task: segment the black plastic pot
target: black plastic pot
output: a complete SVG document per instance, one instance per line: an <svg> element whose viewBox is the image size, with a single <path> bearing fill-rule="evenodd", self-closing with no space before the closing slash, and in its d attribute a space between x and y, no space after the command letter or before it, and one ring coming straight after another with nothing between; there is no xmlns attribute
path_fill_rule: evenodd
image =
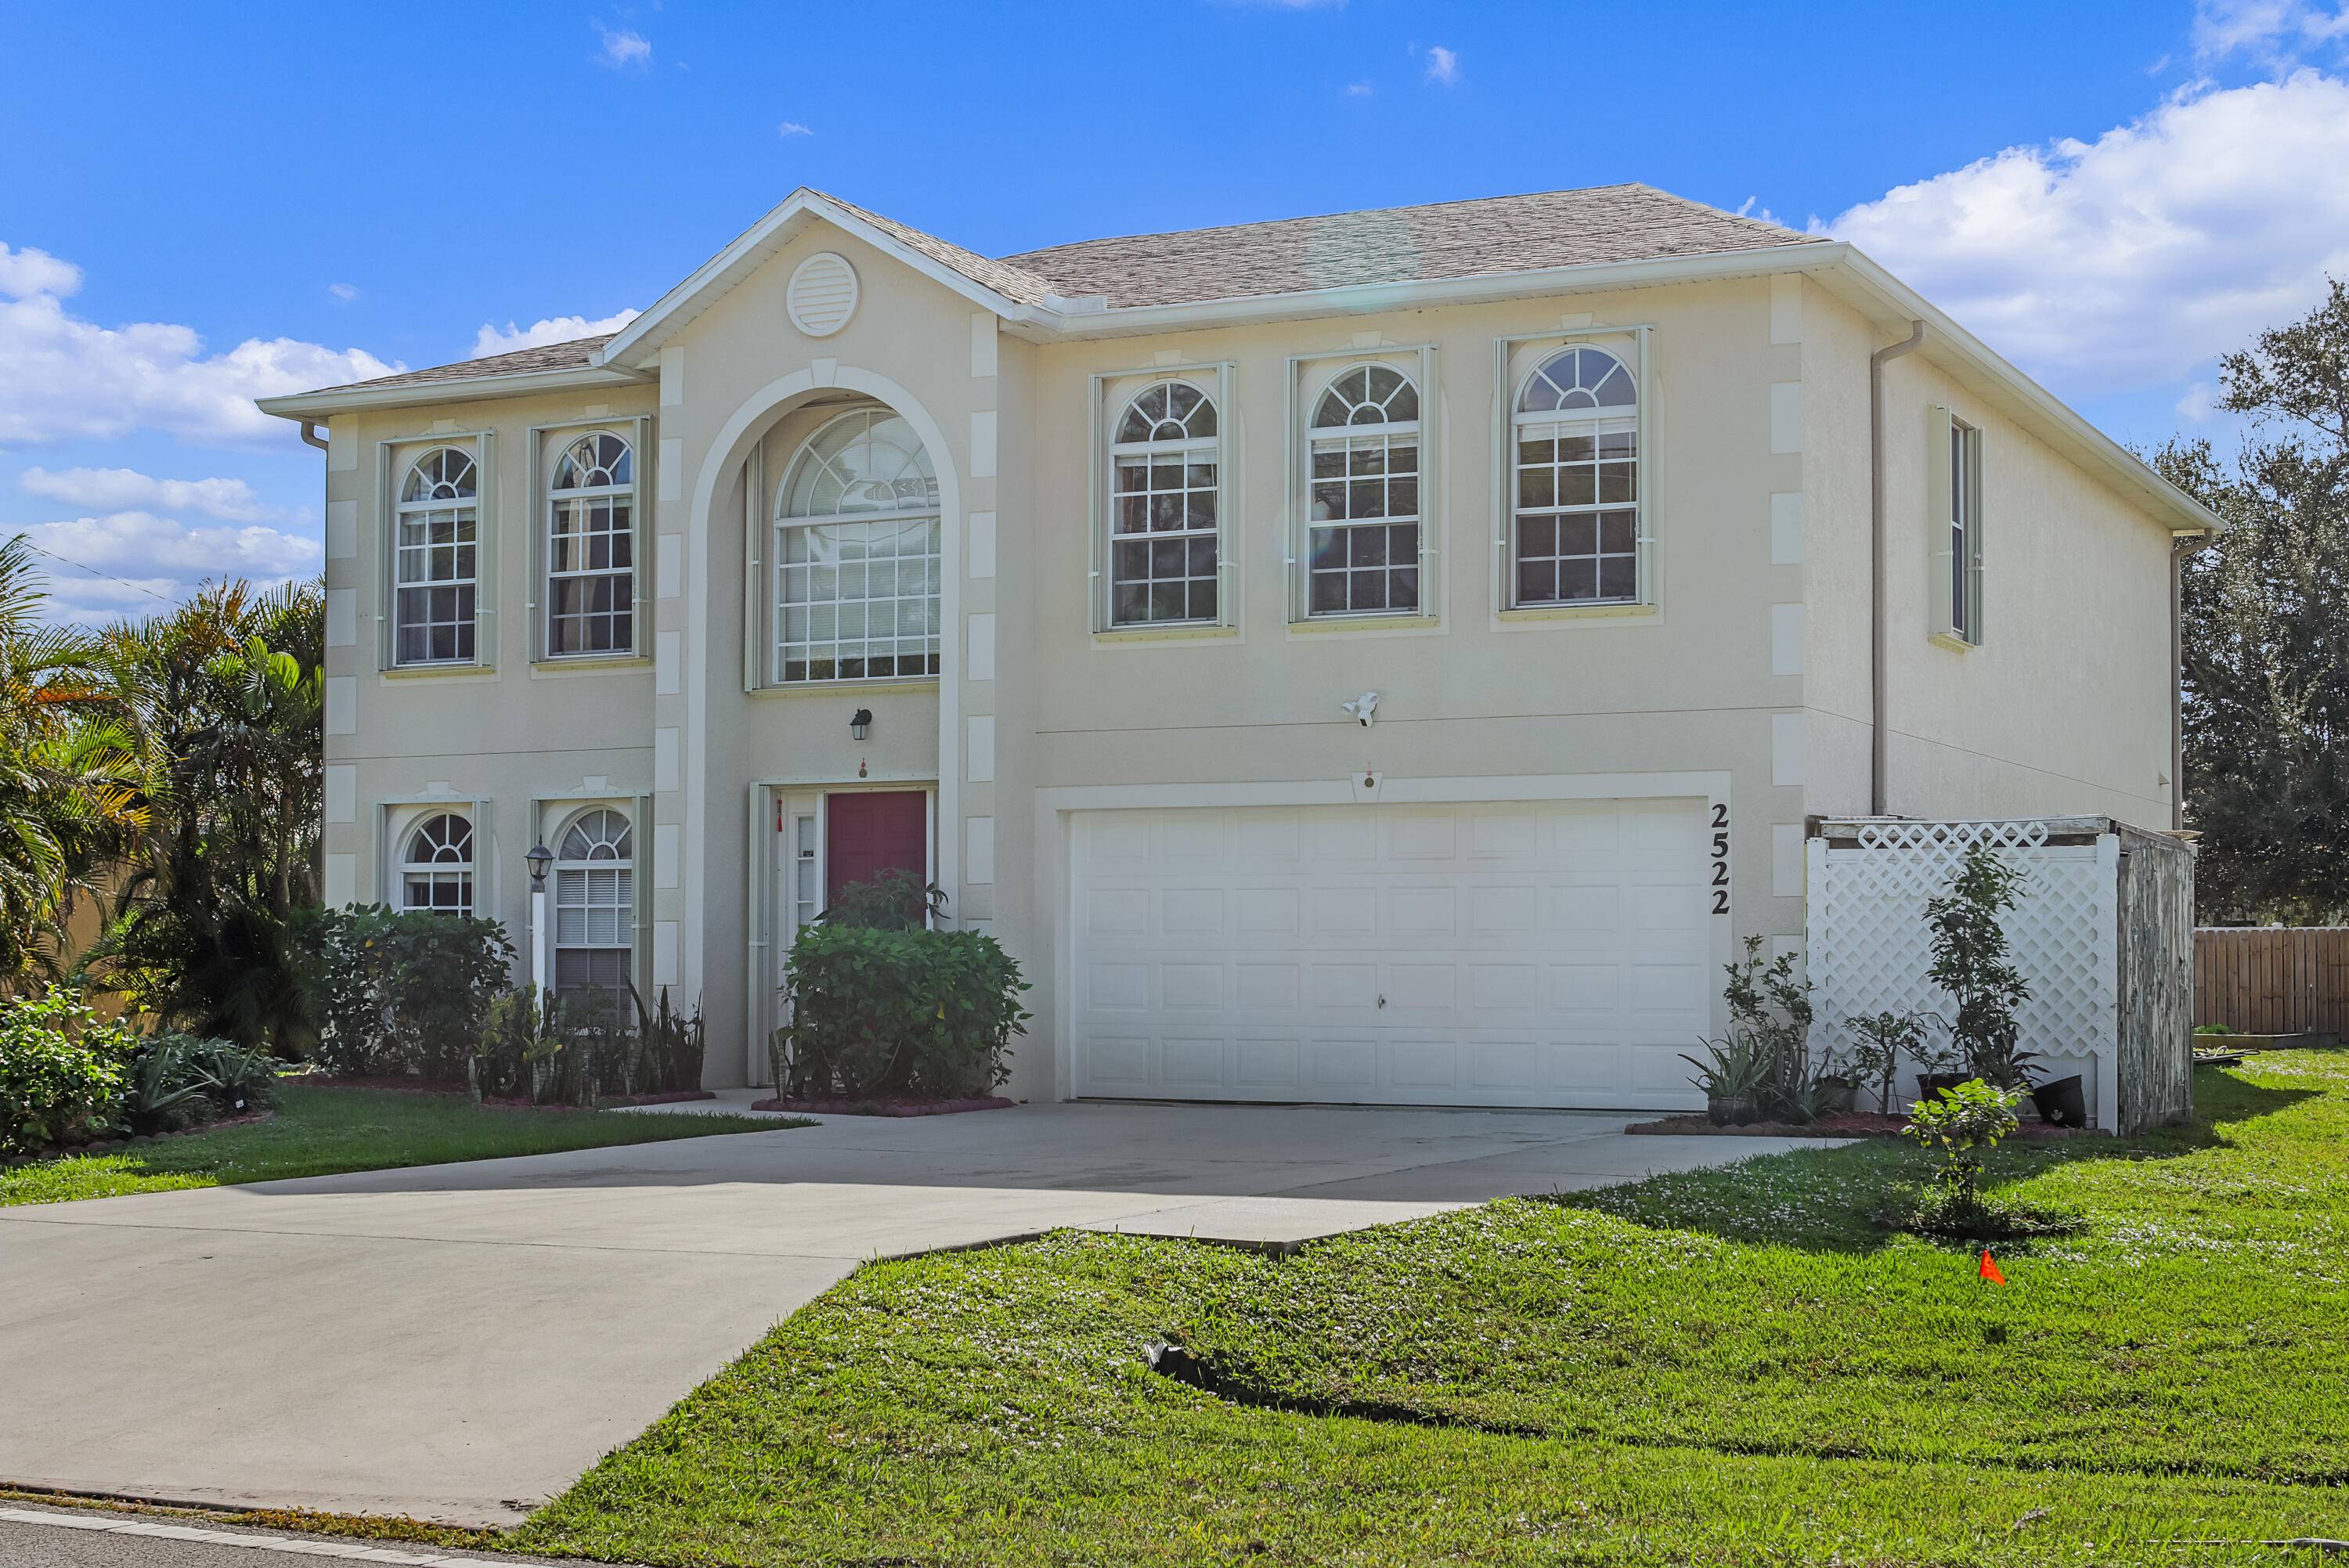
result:
<svg viewBox="0 0 2349 1568"><path fill-rule="evenodd" d="M1974 1075L1961 1071L1950 1073L1920 1074L1920 1100L1930 1102L1938 1099L1943 1088L1951 1088L1971 1080Z"/></svg>
<svg viewBox="0 0 2349 1568"><path fill-rule="evenodd" d="M1758 1111L1755 1102L1751 1096L1728 1097L1707 1095L1707 1116L1714 1126L1746 1125L1756 1119Z"/></svg>
<svg viewBox="0 0 2349 1568"><path fill-rule="evenodd" d="M2069 1128L2085 1128L2086 1117L2083 1078L2078 1074L2033 1088L2031 1096L2042 1119L2050 1125Z"/></svg>

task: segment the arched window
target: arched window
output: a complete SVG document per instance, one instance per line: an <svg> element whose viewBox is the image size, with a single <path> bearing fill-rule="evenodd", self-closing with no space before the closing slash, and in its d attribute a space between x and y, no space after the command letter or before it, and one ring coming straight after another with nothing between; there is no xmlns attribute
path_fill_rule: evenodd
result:
<svg viewBox="0 0 2349 1568"><path fill-rule="evenodd" d="M1110 623L1114 625L1215 622L1218 614L1218 429L1216 405L1204 392L1185 382L1169 380L1146 387L1126 407L1113 429L1110 568Z"/></svg>
<svg viewBox="0 0 2349 1568"><path fill-rule="evenodd" d="M617 991L627 983L631 968L635 916L631 828L626 816L616 809L599 808L582 813L560 836L555 865L554 986L559 991L587 985Z"/></svg>
<svg viewBox="0 0 2349 1568"><path fill-rule="evenodd" d="M628 652L633 646L634 463L629 443L617 435L600 431L574 440L553 467L548 500L548 595L547 653L552 656Z"/></svg>
<svg viewBox="0 0 2349 1568"><path fill-rule="evenodd" d="M1639 396L1632 374L1621 360L1599 346L1576 346L1549 356L1526 379L1515 410L1514 605L1519 606L1639 601L1640 521L1637 493Z"/></svg>
<svg viewBox="0 0 2349 1568"><path fill-rule="evenodd" d="M1308 614L1416 614L1420 609L1419 395L1409 377L1385 365L1368 365L1344 370L1331 382L1316 405L1309 438L1309 497Z"/></svg>
<svg viewBox="0 0 2349 1568"><path fill-rule="evenodd" d="M426 817L407 835L401 853L401 908L409 911L425 911L469 916L473 913L473 828L464 815L449 811Z"/></svg>
<svg viewBox="0 0 2349 1568"><path fill-rule="evenodd" d="M473 457L460 449L443 446L426 452L410 466L398 495L395 551L394 660L400 665L473 661L476 654L477 535L477 476Z"/></svg>
<svg viewBox="0 0 2349 1568"><path fill-rule="evenodd" d="M795 457L777 495L774 680L783 683L868 680L937 675L940 668L940 490L930 458L906 421L884 407L870 407L843 415L818 429Z"/></svg>

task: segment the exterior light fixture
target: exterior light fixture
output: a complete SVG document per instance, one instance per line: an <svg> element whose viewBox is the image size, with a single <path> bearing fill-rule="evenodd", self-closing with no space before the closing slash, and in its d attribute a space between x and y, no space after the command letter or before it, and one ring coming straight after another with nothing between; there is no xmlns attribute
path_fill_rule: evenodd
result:
<svg viewBox="0 0 2349 1568"><path fill-rule="evenodd" d="M529 850L524 857L529 867L533 890L543 889L549 868L554 858L553 852L541 841Z"/></svg>
<svg viewBox="0 0 2349 1568"><path fill-rule="evenodd" d="M853 738L859 741L865 740L869 736L874 716L869 708L860 707L854 711L849 722Z"/></svg>

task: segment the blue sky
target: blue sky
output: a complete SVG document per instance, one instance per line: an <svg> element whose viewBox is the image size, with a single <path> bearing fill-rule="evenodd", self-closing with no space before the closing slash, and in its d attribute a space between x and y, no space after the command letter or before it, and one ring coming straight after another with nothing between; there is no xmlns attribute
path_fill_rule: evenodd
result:
<svg viewBox="0 0 2349 1568"><path fill-rule="evenodd" d="M2196 428L2217 354L2314 302L2326 269L2349 273L2349 25L2340 0L1943 6L1299 4L720 5L671 0L657 5L16 7L0 114L0 526L137 586L57 566L61 612L84 618L152 608L212 573L279 576L315 569L320 462L287 428L239 411L250 396L450 359L645 305L798 183L818 185L990 254L1104 234L1632 180L1850 236L2115 434L2142 443Z"/></svg>

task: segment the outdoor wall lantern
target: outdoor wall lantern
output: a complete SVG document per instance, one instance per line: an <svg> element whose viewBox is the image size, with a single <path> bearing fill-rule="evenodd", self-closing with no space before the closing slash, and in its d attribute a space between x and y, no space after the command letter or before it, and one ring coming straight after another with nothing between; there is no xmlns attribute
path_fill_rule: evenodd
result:
<svg viewBox="0 0 2349 1568"><path fill-rule="evenodd" d="M873 715L869 708L860 707L854 711L850 721L852 736L855 740L864 741L868 738L873 721Z"/></svg>
<svg viewBox="0 0 2349 1568"><path fill-rule="evenodd" d="M543 889L549 868L554 858L552 851L541 841L534 845L525 855L534 890Z"/></svg>

